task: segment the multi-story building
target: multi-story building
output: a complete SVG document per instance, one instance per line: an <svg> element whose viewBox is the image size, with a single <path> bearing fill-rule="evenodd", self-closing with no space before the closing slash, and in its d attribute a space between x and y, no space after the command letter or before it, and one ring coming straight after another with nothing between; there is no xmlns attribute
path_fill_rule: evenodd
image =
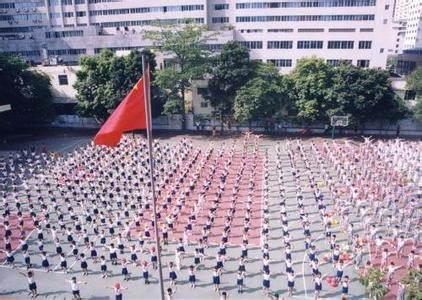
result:
<svg viewBox="0 0 422 300"><path fill-rule="evenodd" d="M403 27L403 44L402 48L405 50L409 49L422 48L422 0L397 0L396 3L394 16L394 20L401 23Z"/></svg>
<svg viewBox="0 0 422 300"><path fill-rule="evenodd" d="M252 58L272 63L284 73L292 69L299 58L314 55L323 58L334 66L345 60L362 67L385 67L388 55L398 53L397 42L397 26L393 23L395 0L238 0L234 1L224 0L54 0L0 0L0 51L18 53L35 63L54 64L65 63L69 64L76 63L80 55L94 55L104 48L120 50L140 49L151 44L143 36L143 31L152 28L155 23L181 23L189 19L195 23L208 25L209 30L220 30L219 38L212 41L214 48L232 39L239 41L250 49Z"/></svg>

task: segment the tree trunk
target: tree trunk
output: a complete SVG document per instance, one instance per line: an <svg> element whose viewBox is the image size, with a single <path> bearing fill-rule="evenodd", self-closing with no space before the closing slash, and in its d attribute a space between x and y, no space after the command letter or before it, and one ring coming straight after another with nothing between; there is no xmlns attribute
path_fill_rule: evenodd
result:
<svg viewBox="0 0 422 300"><path fill-rule="evenodd" d="M220 125L221 129L220 130L222 134L224 129L223 118L223 114L224 113L220 112Z"/></svg>
<svg viewBox="0 0 422 300"><path fill-rule="evenodd" d="M182 104L182 108L181 113L182 117L182 121L181 126L182 124L182 130L186 130L186 117L185 98L185 88L183 85L181 89Z"/></svg>

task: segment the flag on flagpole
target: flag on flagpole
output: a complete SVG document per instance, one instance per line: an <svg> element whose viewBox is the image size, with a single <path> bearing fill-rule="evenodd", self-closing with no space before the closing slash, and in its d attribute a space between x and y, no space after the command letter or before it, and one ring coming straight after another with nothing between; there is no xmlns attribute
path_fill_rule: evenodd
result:
<svg viewBox="0 0 422 300"><path fill-rule="evenodd" d="M104 145L112 147L115 147L119 142L123 133L127 131L138 129L143 129L147 128L146 119L144 84L149 85L149 74L140 78L140 79L125 98L108 118L94 138L94 144L99 145ZM150 70L147 67L147 72Z"/></svg>

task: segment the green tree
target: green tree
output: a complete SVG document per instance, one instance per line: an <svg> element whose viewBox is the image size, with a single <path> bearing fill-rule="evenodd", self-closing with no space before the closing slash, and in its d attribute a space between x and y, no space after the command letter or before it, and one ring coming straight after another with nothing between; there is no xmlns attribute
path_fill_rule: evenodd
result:
<svg viewBox="0 0 422 300"><path fill-rule="evenodd" d="M417 101L415 107L414 105L413 111L415 119L422 121L422 96L421 98L422 92L422 68L418 68L412 73L407 77L407 83L406 85L408 89L413 90L416 92L416 99Z"/></svg>
<svg viewBox="0 0 422 300"><path fill-rule="evenodd" d="M83 116L94 117L100 122L104 121L124 98L133 87L142 75L142 60L141 53L137 51L131 51L130 55L117 57L109 50L105 49L97 56L83 56L80 60L81 70L77 72L77 80L74 86L77 91L77 96L78 102L77 109L79 114ZM152 105L153 115L159 115L162 106L160 98L159 90L153 86L151 91L152 97ZM147 50L146 55L146 59L150 66L151 76L151 82L155 77L155 56Z"/></svg>
<svg viewBox="0 0 422 300"><path fill-rule="evenodd" d="M407 75L406 84L407 88L413 90L417 93L417 96L420 96L422 93L422 68L418 68L408 76Z"/></svg>
<svg viewBox="0 0 422 300"><path fill-rule="evenodd" d="M288 79L292 84L292 94L295 95L294 100L294 107L298 120L309 124L316 121L327 121L327 111L333 108L333 104L330 99L331 89L333 82L332 78L335 71L333 67L327 64L321 59L313 57L298 60L297 64L293 71L288 75Z"/></svg>
<svg viewBox="0 0 422 300"><path fill-rule="evenodd" d="M274 66L261 63L257 65L256 76L248 81L244 86L239 89L236 95L234 105L234 118L239 121L266 120L271 120L277 112L285 110L288 104L289 100L282 77Z"/></svg>
<svg viewBox="0 0 422 300"><path fill-rule="evenodd" d="M379 268L373 267L375 268L369 268L368 271L367 275L359 277L359 281L360 283L365 286L365 290L367 295L372 298L379 299L383 299L384 295L390 290L388 288L384 286L383 281L384 275L385 277L385 272L384 272Z"/></svg>
<svg viewBox="0 0 422 300"><path fill-rule="evenodd" d="M248 80L250 80L254 73L253 65L250 61L249 56L249 49L241 45L237 42L229 42L223 46L220 53L216 59L216 64L212 72L212 77L208 83L208 94L204 97L210 101L216 112L220 117L222 129L223 127L223 116L232 115L233 111L234 99L238 90L245 85Z"/></svg>
<svg viewBox="0 0 422 300"><path fill-rule="evenodd" d="M343 65L335 69L332 80L332 86L330 90L330 95L332 106L327 112L327 117L334 115L349 115L353 124L360 125L372 120L387 120L393 122L402 118L406 114L406 109L402 100L396 96L392 88L389 79L389 74L386 70L372 69L364 69L348 64L350 65Z"/></svg>
<svg viewBox="0 0 422 300"><path fill-rule="evenodd" d="M156 83L162 90L166 100L173 101L179 100L181 105L166 105L165 108L183 108L178 112L182 114L182 128L185 129L186 100L186 92L191 89L192 80L201 79L209 70L209 58L211 53L206 43L216 34L207 32L207 27L188 23L182 26L178 25L164 25L145 33L144 37L152 41L154 48L165 56L171 57L172 67L167 67L157 71ZM170 113L170 111L165 112Z"/></svg>
<svg viewBox="0 0 422 300"><path fill-rule="evenodd" d="M414 118L418 120L422 121L422 100L419 99L416 103L413 109Z"/></svg>
<svg viewBox="0 0 422 300"><path fill-rule="evenodd" d="M401 280L401 282L405 285L406 289L406 299L411 300L422 299L422 273L415 269L411 268L407 269L406 274Z"/></svg>
<svg viewBox="0 0 422 300"><path fill-rule="evenodd" d="M0 113L0 128L5 129L12 129L20 127L31 126L35 123L48 123L54 119L54 108L52 100L51 87L50 80L48 76L39 72L30 69L29 66L21 57L0 53L0 91L2 104L11 104L12 110L8 112Z"/></svg>

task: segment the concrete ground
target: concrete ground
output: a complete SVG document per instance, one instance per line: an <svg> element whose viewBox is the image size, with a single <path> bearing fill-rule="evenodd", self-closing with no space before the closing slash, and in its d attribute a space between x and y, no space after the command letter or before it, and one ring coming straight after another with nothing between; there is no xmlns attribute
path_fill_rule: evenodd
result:
<svg viewBox="0 0 422 300"><path fill-rule="evenodd" d="M86 281L87 285L81 285L81 296L86 299L110 299L114 297L111 287L118 280L124 288L124 299L159 299L158 273L150 269L153 284L145 285L142 278L141 268L128 267L133 279L127 282L123 280L119 266L107 265L113 274L105 279L101 278L98 266L88 261L91 274L83 278L78 262L75 262L73 270L67 274L57 271L47 273L35 268L35 276L39 292L38 298L47 299L71 299L70 284L64 281L75 275L80 281ZM281 273L285 268L281 232L278 184L276 166L276 143L284 143L284 139L270 139L262 138L259 148L261 155L267 150L269 154L270 188L270 228L271 284L271 291L287 299L287 277ZM295 185L290 172L285 170L285 181L290 233L292 237L294 269L300 275L296 277L296 288L293 299L313 299L314 283L304 250L304 239L295 196ZM222 277L221 291L227 291L228 298L261 299L266 298L262 290L262 272L261 251L256 246L248 251L250 259L246 265L245 290L243 294L237 294L236 279L240 246L228 246L228 257ZM183 263L185 267L178 273L178 282L175 299L218 299L219 295L214 292L212 282L212 268L215 264L215 257L218 247L212 246L205 250L210 257L205 259L203 269L196 272L197 284L196 289L191 289L187 282L188 275L186 265L192 264L192 257L185 258ZM85 133L77 133L67 134L59 133L52 136L46 135L40 138L33 136L19 137L8 143L0 146L0 150L4 155L8 151L18 150L31 145L39 146L45 143L50 151L70 152L80 145L90 142L92 136ZM27 297L27 283L25 278L18 274L18 270L0 265L0 297L11 299L23 298ZM322 263L322 256L330 250L323 236L323 229L311 190L303 175L302 179L305 208L314 222L311 227L312 236L317 240L318 257ZM349 265L345 270L345 275L349 275L351 282L349 290L349 299L364 299L364 288L358 283L356 274ZM195 145L204 148L209 147L211 140L215 144L228 143L236 137L212 138L208 136L189 136ZM341 287L332 288L324 282L321 298L328 299L341 299ZM163 257L165 264L173 260L175 246L173 242L164 248ZM186 135L163 135L159 137L164 142L173 143ZM320 270L322 274L335 275L331 264L322 264ZM283 166L287 168L289 164L287 153L283 151L281 159ZM345 235L336 228L339 242L344 242ZM165 288L169 287L168 272L164 267ZM54 244L45 244L47 251L54 252ZM18 252L15 257L18 264L23 258ZM53 266L57 266L58 258L50 260ZM40 265L40 258L33 257L35 264ZM298 162L298 167L303 170L304 166L303 162ZM311 160L315 172L317 172L316 162ZM327 202L329 211L332 203ZM106 252L99 251L99 256ZM148 259L143 254L141 259ZM72 264L73 260L69 259L68 263Z"/></svg>

